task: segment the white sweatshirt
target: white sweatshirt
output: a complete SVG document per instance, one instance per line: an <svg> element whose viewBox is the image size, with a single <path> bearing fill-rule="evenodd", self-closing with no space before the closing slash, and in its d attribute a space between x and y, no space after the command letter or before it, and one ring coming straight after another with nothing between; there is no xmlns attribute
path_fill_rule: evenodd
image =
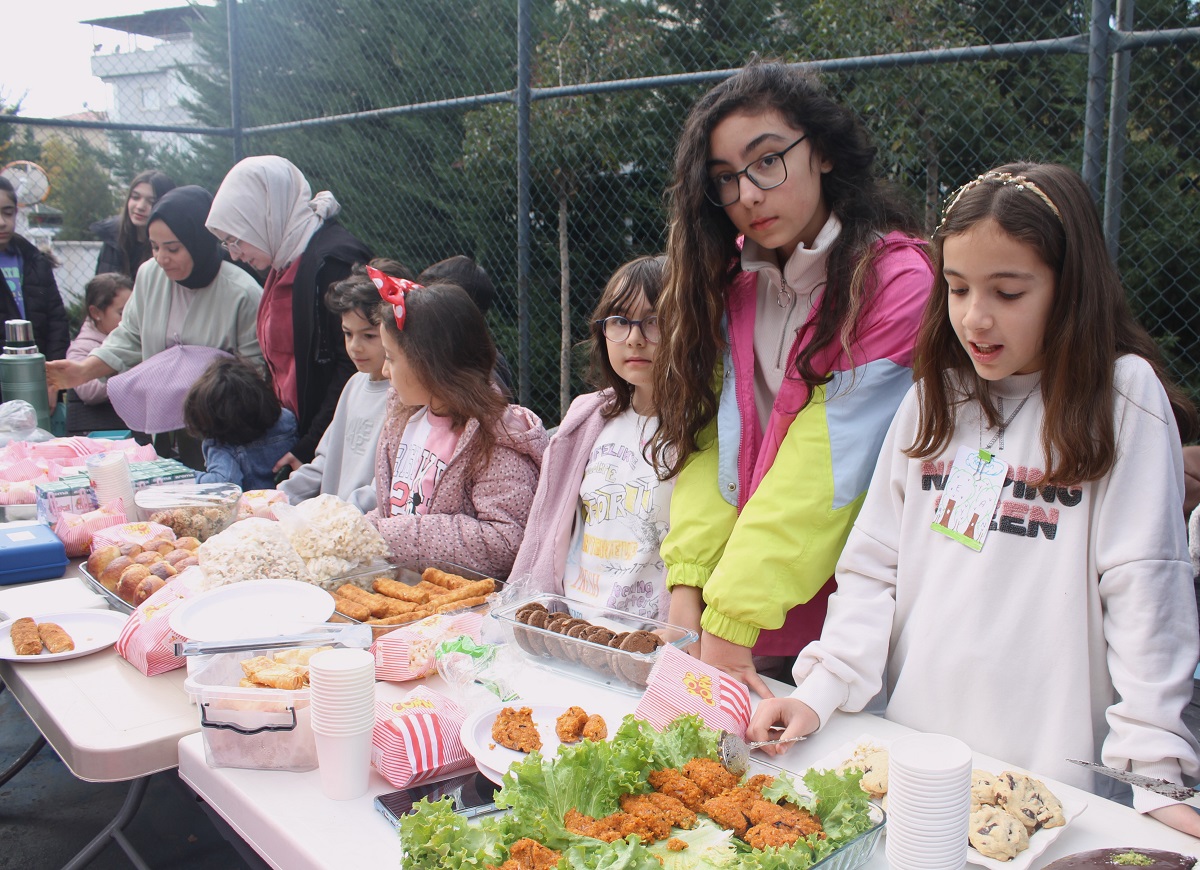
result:
<svg viewBox="0 0 1200 870"><path fill-rule="evenodd" d="M371 381L369 373L358 372L350 378L343 389L331 422L318 444L313 461L302 466L277 487L286 494L290 503L295 504L320 494L329 493L353 504L365 513L376 507L376 494L373 483L376 448L386 416L386 402L390 383L386 379Z"/></svg>
<svg viewBox="0 0 1200 870"><path fill-rule="evenodd" d="M1127 355L1116 363L1114 416L1118 456L1109 476L1080 486L1042 491L1026 484L1041 479L1046 464L1039 441L1044 409L1037 389L992 451L1011 465L1001 499L981 553L930 530L950 465L960 444L976 449L992 439L975 401L961 407L947 451L935 461L914 461L901 452L913 442L918 422L918 386L909 391L889 430L866 500L837 566L837 583L821 638L802 651L793 670L799 687L793 693L826 721L836 708L858 712L878 693L886 673L887 717L917 730L955 735L980 752L1088 790L1111 795L1126 787L1065 761L1080 758L1177 782L1200 775L1199 747L1180 717L1191 698L1200 641L1182 509L1183 481L1180 439L1166 395L1148 363ZM1040 378L1037 374L1011 377L993 385L1008 417ZM1135 807L1144 812L1171 802L1135 788Z"/></svg>

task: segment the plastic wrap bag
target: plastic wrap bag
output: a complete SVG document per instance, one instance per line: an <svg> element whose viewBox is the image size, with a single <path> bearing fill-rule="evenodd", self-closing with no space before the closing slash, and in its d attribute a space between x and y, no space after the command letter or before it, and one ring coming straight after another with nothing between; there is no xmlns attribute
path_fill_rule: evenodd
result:
<svg viewBox="0 0 1200 870"><path fill-rule="evenodd" d="M205 571L208 587L213 588L234 582L257 579L292 579L311 582L311 577L303 561L292 547L287 535L279 523L261 518L250 518L239 522L202 543L198 549L200 565Z"/></svg>
<svg viewBox="0 0 1200 870"><path fill-rule="evenodd" d="M330 494L323 494L294 506L279 503L271 508L295 551L303 560L313 583L326 587L326 581L387 558L390 552L386 542L356 507Z"/></svg>
<svg viewBox="0 0 1200 870"><path fill-rule="evenodd" d="M469 636L460 636L441 643L434 652L437 671L450 688L458 702L468 709L494 704L497 699L506 703L516 699L520 696L513 687L515 676L523 665L519 655L511 647L478 643Z"/></svg>
<svg viewBox="0 0 1200 870"><path fill-rule="evenodd" d="M6 445L11 441L21 441L34 443L51 440L55 437L51 432L37 427L37 413L33 405L23 400L17 399L0 404L0 446Z"/></svg>

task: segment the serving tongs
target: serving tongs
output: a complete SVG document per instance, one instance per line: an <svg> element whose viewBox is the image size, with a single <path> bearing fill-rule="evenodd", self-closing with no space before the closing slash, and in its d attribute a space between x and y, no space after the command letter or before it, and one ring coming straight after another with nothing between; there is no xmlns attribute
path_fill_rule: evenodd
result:
<svg viewBox="0 0 1200 870"><path fill-rule="evenodd" d="M370 647L373 641L371 626L364 624L331 625L322 623L318 629L308 633L275 636L259 638L243 638L235 640L209 641L183 641L174 643L174 655L179 656L207 655L250 651L262 649L290 649L329 645L365 649Z"/></svg>

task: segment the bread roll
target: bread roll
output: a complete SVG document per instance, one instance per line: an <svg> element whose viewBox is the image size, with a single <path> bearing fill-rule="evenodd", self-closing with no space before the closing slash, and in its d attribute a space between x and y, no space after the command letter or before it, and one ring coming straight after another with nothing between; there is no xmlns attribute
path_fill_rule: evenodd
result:
<svg viewBox="0 0 1200 870"><path fill-rule="evenodd" d="M177 548L164 555L164 560L173 565L182 560L194 556L194 551L181 548Z"/></svg>
<svg viewBox="0 0 1200 870"><path fill-rule="evenodd" d="M164 556L155 550L147 550L132 558L134 563L148 566L154 563L161 561Z"/></svg>
<svg viewBox="0 0 1200 870"><path fill-rule="evenodd" d="M98 549L90 554L87 560L86 566L89 574L94 578L98 579L103 571L113 560L121 555L120 549L116 546L110 545Z"/></svg>
<svg viewBox="0 0 1200 870"><path fill-rule="evenodd" d="M177 548L174 539L159 539L147 543L146 549L155 551L158 555L163 556Z"/></svg>
<svg viewBox="0 0 1200 870"><path fill-rule="evenodd" d="M11 640L16 654L24 656L31 655L40 655L43 643L37 625L33 619L28 617L23 617L14 621L10 628Z"/></svg>
<svg viewBox="0 0 1200 870"><path fill-rule="evenodd" d="M153 576L166 580L176 575L178 572L174 566L163 559L151 565L147 566Z"/></svg>
<svg viewBox="0 0 1200 870"><path fill-rule="evenodd" d="M127 556L131 558L143 552L145 547L137 543L126 541L117 545L122 555Z"/></svg>
<svg viewBox="0 0 1200 870"><path fill-rule="evenodd" d="M139 605L164 586L166 581L162 578L157 576L150 576L141 581L136 587L133 604Z"/></svg>
<svg viewBox="0 0 1200 870"><path fill-rule="evenodd" d="M149 569L144 565L134 564L125 569L122 573L115 591L118 597L131 604L135 602L137 587L142 581L151 575Z"/></svg>
<svg viewBox="0 0 1200 870"><path fill-rule="evenodd" d="M95 578L109 591L115 591L119 582L121 575L126 569L134 564L132 557L121 555L109 562L99 577Z"/></svg>
<svg viewBox="0 0 1200 870"><path fill-rule="evenodd" d="M179 573L180 572L189 567L195 566L199 564L199 559L194 555L187 558L182 559L175 563L175 567Z"/></svg>
<svg viewBox="0 0 1200 870"><path fill-rule="evenodd" d="M197 549L200 545L201 542L195 537L189 536L181 537L174 541L175 547L184 549L193 550Z"/></svg>

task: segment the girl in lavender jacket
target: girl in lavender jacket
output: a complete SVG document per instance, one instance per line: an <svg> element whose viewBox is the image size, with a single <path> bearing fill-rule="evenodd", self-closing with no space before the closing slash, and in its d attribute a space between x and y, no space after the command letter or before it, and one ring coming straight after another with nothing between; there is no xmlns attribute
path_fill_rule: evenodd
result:
<svg viewBox="0 0 1200 870"><path fill-rule="evenodd" d="M387 542L395 559L408 565L446 560L501 579L507 576L521 543L548 437L539 419L524 407L509 405L491 382L496 353L483 316L462 288L449 284L421 285L366 268L384 299L383 318L384 375L391 383L386 419L377 448L375 483L379 507L365 515Z"/></svg>
<svg viewBox="0 0 1200 870"><path fill-rule="evenodd" d="M660 544L669 526L669 509L674 480L661 481L645 455L645 445L657 427L651 371L660 335L655 307L662 286L664 257L642 257L622 266L609 281L592 318L590 344L593 383L607 388L576 398L550 443L529 522L538 533L525 538L512 572L512 580L528 583L530 590L544 591L653 618L665 617L669 604Z"/></svg>

